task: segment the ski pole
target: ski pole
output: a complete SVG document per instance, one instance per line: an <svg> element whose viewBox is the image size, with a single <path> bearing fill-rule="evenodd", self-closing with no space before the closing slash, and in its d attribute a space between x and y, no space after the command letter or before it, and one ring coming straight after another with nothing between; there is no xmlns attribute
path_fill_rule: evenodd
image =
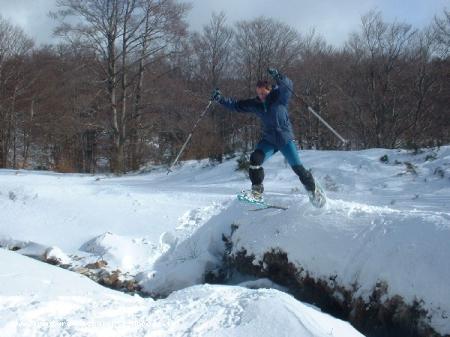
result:
<svg viewBox="0 0 450 337"><path fill-rule="evenodd" d="M281 82L294 96L306 105L308 110L315 116L331 131L342 141L345 146L348 142L349 141L345 139L320 116L301 96L297 95L295 91L293 89Z"/></svg>
<svg viewBox="0 0 450 337"><path fill-rule="evenodd" d="M193 127L185 142L181 148L178 154L173 162L168 169L167 174L167 175L171 172L173 167L177 162L192 137L193 134L198 125L201 120L206 114L213 101L211 99L208 104L199 117Z"/></svg>

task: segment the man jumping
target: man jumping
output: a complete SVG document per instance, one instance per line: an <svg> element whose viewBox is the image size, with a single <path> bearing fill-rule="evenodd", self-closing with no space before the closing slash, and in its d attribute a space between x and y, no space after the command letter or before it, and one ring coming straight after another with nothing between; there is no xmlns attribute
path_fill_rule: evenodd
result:
<svg viewBox="0 0 450 337"><path fill-rule="evenodd" d="M292 91L293 83L287 76L283 75L273 68L269 68L268 72L273 78L276 81L277 85L271 88L268 82L264 80L258 81L256 87L257 97L244 100L237 100L223 96L219 89L215 89L212 94L211 99L219 103L231 111L254 113L263 121L262 138L251 155L250 159L249 176L252 183L252 187L250 191L244 192L247 199L251 201L263 202L263 190L264 171L262 164L274 154L278 151L282 153L304 186L313 205L317 207L323 207L326 201L325 195L314 179L310 171L305 168L301 162L295 145L291 122L290 123L288 112L288 106Z"/></svg>

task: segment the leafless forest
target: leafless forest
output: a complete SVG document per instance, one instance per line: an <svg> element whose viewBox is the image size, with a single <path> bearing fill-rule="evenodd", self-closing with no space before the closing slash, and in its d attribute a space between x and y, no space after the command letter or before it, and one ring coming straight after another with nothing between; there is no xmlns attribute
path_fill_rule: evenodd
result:
<svg viewBox="0 0 450 337"><path fill-rule="evenodd" d="M62 172L89 172L108 171L121 173L137 169L146 163L165 164L174 158L201 112L208 103L210 91L218 86L225 95L240 98L253 97L256 80L267 77L266 67L279 68L294 81L296 91L341 134L350 141L346 150L377 147L414 149L450 143L450 13L447 9L437 14L427 27L419 29L403 22L386 22L380 12L372 11L363 16L359 28L347 38L344 46L334 47L313 30L300 32L282 22L265 17L231 23L222 13L214 14L202 31L192 32L186 21L190 6L177 0L58 0L58 10L50 14L57 23L58 44L38 46L19 28L0 17L0 168L52 169ZM259 121L250 115L228 112L215 105L199 126L182 159L209 158L216 162L237 152L250 151L259 139ZM342 149L342 143L308 112L303 103L293 99L289 109L300 148Z"/></svg>

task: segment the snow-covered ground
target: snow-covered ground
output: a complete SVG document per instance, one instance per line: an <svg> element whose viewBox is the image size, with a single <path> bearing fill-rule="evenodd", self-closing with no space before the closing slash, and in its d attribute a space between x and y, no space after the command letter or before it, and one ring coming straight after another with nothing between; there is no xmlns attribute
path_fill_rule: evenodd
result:
<svg viewBox="0 0 450 337"><path fill-rule="evenodd" d="M236 163L233 159L213 168L202 162L188 162L168 176L164 170L114 177L27 171L0 170L0 246L22 248L17 251L27 255L53 255L64 263L84 264L103 259L111 271L117 269L136 277L145 291L157 294L168 294L175 290L181 290L165 300L152 301L108 291L98 292L92 303L100 301L100 297L111 303L111 307L104 303L94 308L81 305L90 298L74 300L65 316L62 312L60 319L74 320L97 309L123 316L141 313L152 305L157 310L174 310L187 321L191 311L198 315L198 335L207 335L209 315L188 307L185 313L177 300L193 303L195 309L210 304L225 315L238 309L257 317L272 306L283 306L282 312L293 310L296 324L303 320L301 303L274 290L247 290L241 287L205 286L183 289L203 282L204 273L220 265L224 249L222 233L229 234L231 223L239 226L233 235L233 253L243 249L256 257L256 262L270 249L281 249L287 253L290 261L303 268L314 277L327 279L331 276L345 288L357 283L359 296L367 296L379 280L388 283L388 296L400 295L409 303L418 298L429 312L432 326L440 333L450 333L450 244L450 146L414 155L406 151L376 149L354 152L324 151L301 151L301 158L325 188L329 199L327 207L322 210L312 208L298 180L279 153L266 163L266 200L289 207L288 211L276 210L252 211L253 207L236 202L235 193L250 185L244 173L235 171ZM32 300L18 299L3 286L0 294L10 310L20 316L26 306L32 312ZM12 262L1 265L2 284L15 283L16 278L31 278L33 274L26 272L27 260L16 260L24 265L20 273L6 269ZM52 305L45 305L50 295L35 291L41 306L35 310L51 315ZM130 303L122 314L105 293ZM2 311L0 315L0 327L14 329ZM244 321L242 316L235 322L231 315L231 321L218 326L237 326ZM273 319L273 329L280 329L286 323ZM182 335L181 330L190 328L180 323L173 335ZM260 297L276 298L277 304L261 301ZM230 297L234 301L219 303L217 298ZM241 296L248 306L238 306ZM388 162L378 160L386 154ZM339 336L337 326L332 335Z"/></svg>
<svg viewBox="0 0 450 337"><path fill-rule="evenodd" d="M171 294L167 299L155 301L151 299L127 295L103 287L80 275L4 250L0 248L0 333L2 337L17 336L40 336L51 337L56 336L150 336L154 337L185 336L209 336L213 337L228 336L244 337L253 336L330 336L355 337L362 336L347 323L336 319L304 304L279 291L266 289L252 290L235 286L218 286L204 285L191 287Z"/></svg>

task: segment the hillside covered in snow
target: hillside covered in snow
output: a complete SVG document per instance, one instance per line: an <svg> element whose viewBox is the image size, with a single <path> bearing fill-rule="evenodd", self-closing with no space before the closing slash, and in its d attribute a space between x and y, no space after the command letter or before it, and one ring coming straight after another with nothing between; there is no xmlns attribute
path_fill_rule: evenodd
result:
<svg viewBox="0 0 450 337"><path fill-rule="evenodd" d="M285 211L276 209L259 210L236 200L236 193L250 185L244 173L236 170L236 159L231 159L219 165L193 161L185 162L168 176L162 167L119 177L100 175L60 174L51 172L0 170L0 267L0 335L7 336L100 335L101 331L124 336L359 336L346 320L364 334L372 336L421 336L450 334L450 154L450 147L418 152L377 149L353 152L325 151L301 151L302 160L324 187L328 197L327 206L322 210L312 208L298 179L277 153L266 165L266 200L289 208ZM130 293L123 294L100 286L80 274L113 288ZM24 257L19 253L58 265L53 266Z"/></svg>

